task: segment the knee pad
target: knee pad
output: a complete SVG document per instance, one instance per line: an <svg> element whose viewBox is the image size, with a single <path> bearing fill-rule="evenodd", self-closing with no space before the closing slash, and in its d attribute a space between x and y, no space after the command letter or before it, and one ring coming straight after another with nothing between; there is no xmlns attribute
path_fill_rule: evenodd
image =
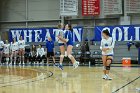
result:
<svg viewBox="0 0 140 93"><path fill-rule="evenodd" d="M61 58L64 58L64 55L60 55Z"/></svg>
<svg viewBox="0 0 140 93"><path fill-rule="evenodd" d="M68 55L68 56L71 60L72 55Z"/></svg>
<svg viewBox="0 0 140 93"><path fill-rule="evenodd" d="M106 70L110 70L110 66L106 66Z"/></svg>
<svg viewBox="0 0 140 93"><path fill-rule="evenodd" d="M106 70L106 66L103 66L103 70Z"/></svg>

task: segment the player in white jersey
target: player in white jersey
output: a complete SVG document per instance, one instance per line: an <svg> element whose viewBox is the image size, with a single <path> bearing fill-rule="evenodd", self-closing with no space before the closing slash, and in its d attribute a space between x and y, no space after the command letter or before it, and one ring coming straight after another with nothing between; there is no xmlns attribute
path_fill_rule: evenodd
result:
<svg viewBox="0 0 140 93"><path fill-rule="evenodd" d="M20 38L18 42L19 50L19 55L20 63L18 64L21 64L21 59L24 65L24 60L25 48L25 42L22 37L21 35Z"/></svg>
<svg viewBox="0 0 140 93"><path fill-rule="evenodd" d="M111 62L112 64L114 52L113 51L115 43L115 42L111 36L110 38L110 34L108 30L104 30L102 33L102 37L103 37L101 41L101 44L100 49L102 50L102 54L103 68L104 76L103 74L103 79L111 80L113 79L109 76L110 66Z"/></svg>
<svg viewBox="0 0 140 93"><path fill-rule="evenodd" d="M58 43L60 50L61 53L60 58L60 69L63 70L63 68L62 64L65 54L65 43L61 40L58 38L58 36L62 36L60 37L64 38L64 26L61 22L59 25L58 23L58 31L57 29L58 33L57 31L58 34L57 34Z"/></svg>
<svg viewBox="0 0 140 93"><path fill-rule="evenodd" d="M10 52L10 45L8 41L9 40L6 40L4 46L4 55L6 58L6 64L10 63L9 62Z"/></svg>
<svg viewBox="0 0 140 93"><path fill-rule="evenodd" d="M19 46L18 48L18 41L17 43L15 38L13 38L13 42L11 42L11 63L9 64L12 64L13 59L12 61L13 57L14 57L14 64L15 66L16 62Z"/></svg>
<svg viewBox="0 0 140 93"><path fill-rule="evenodd" d="M4 42L1 40L1 36L0 38L0 65L1 63L3 54L3 50Z"/></svg>
<svg viewBox="0 0 140 93"><path fill-rule="evenodd" d="M40 63L43 63L43 59L45 58L45 52L44 48L40 45L39 46L37 49L37 55L36 53L37 57L37 58ZM38 62L36 63L39 64Z"/></svg>

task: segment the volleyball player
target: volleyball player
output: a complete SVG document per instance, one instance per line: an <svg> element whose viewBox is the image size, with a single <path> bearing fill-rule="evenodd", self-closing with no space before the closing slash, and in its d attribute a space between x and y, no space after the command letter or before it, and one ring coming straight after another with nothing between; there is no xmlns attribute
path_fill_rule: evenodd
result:
<svg viewBox="0 0 140 93"><path fill-rule="evenodd" d="M13 58L14 56L14 66L16 63L18 52L19 47L18 46L18 41L17 43L15 38L13 38L13 42L11 42L11 63L9 64L12 64Z"/></svg>
<svg viewBox="0 0 140 93"><path fill-rule="evenodd" d="M39 64L40 62L40 64L44 62L45 54L44 47L43 49L42 45L39 45L37 49L37 55L36 53L37 57L37 58L39 62L36 63Z"/></svg>
<svg viewBox="0 0 140 93"><path fill-rule="evenodd" d="M111 36L110 38L110 34L108 30L104 30L102 33L102 37L103 37L101 41L101 44L100 49L102 50L102 54L103 68L104 76L103 74L103 79L110 80L111 80L113 79L109 76L110 66L113 60L113 56L114 54L113 50L114 48L115 42Z"/></svg>
<svg viewBox="0 0 140 93"><path fill-rule="evenodd" d="M1 36L0 38L0 65L1 63L3 54L3 50L4 42L1 40Z"/></svg>
<svg viewBox="0 0 140 93"><path fill-rule="evenodd" d="M19 57L20 63L18 64L21 64L21 60L23 64L25 64L24 61L25 48L25 42L22 37L21 35L20 38L18 42L19 50Z"/></svg>
<svg viewBox="0 0 140 93"><path fill-rule="evenodd" d="M72 61L74 69L75 68L77 68L79 64L80 63L75 60L75 59L72 55L73 44L72 37L72 30L73 32L72 27L70 24L67 24L65 27L66 32L65 33L65 38L61 37L63 36L58 36L59 40L64 41L62 42L66 43L67 47L67 54L68 58ZM60 66L58 67L61 67L61 63Z"/></svg>
<svg viewBox="0 0 140 93"><path fill-rule="evenodd" d="M60 50L60 54L61 52L60 57L60 63L59 67L62 71L63 69L63 67L62 63L64 58L65 52L65 45L63 41L58 38L58 43ZM61 36L59 37L64 38L64 26L61 22L60 24L58 24L57 36Z"/></svg>
<svg viewBox="0 0 140 93"><path fill-rule="evenodd" d="M6 64L10 63L9 62L10 52L10 45L8 41L9 40L6 40L4 46L4 55L6 58Z"/></svg>

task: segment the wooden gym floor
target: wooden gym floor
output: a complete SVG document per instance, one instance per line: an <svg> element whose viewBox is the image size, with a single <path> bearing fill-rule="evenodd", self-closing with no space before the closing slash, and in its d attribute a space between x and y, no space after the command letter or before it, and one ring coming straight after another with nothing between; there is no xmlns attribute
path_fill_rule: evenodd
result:
<svg viewBox="0 0 140 93"><path fill-rule="evenodd" d="M64 67L64 71L60 71L57 67L49 66L50 67L44 66L1 66L0 69L0 93L140 93L140 91L137 91L136 88L140 88L140 66L136 65L137 66L132 67L112 66L110 76L114 79L111 81L102 79L102 67L95 67L81 66L75 70L73 70L71 66L66 66Z"/></svg>

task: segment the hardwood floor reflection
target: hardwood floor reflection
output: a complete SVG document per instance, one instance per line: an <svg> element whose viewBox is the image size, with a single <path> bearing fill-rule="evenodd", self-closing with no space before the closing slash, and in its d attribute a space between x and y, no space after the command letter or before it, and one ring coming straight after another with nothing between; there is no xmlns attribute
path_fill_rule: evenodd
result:
<svg viewBox="0 0 140 93"><path fill-rule="evenodd" d="M112 81L104 80L102 78L102 67L90 67L92 68L86 67L79 67L78 69L74 70L70 67L68 66L64 67L64 71L60 71L58 68L50 66L50 67L45 66L41 66L35 67L31 66L19 67L20 66L13 67L9 67L3 66L1 67L0 68L0 93L111 93L131 81L139 76L140 76L140 67L132 67L128 68L120 67L112 67L111 72L110 74L113 79ZM117 92L115 93L138 93L135 89L135 88L140 87L140 78L138 78L138 79L121 89ZM16 83L12 83L15 82L16 80ZM8 85L7 83L8 81Z"/></svg>

